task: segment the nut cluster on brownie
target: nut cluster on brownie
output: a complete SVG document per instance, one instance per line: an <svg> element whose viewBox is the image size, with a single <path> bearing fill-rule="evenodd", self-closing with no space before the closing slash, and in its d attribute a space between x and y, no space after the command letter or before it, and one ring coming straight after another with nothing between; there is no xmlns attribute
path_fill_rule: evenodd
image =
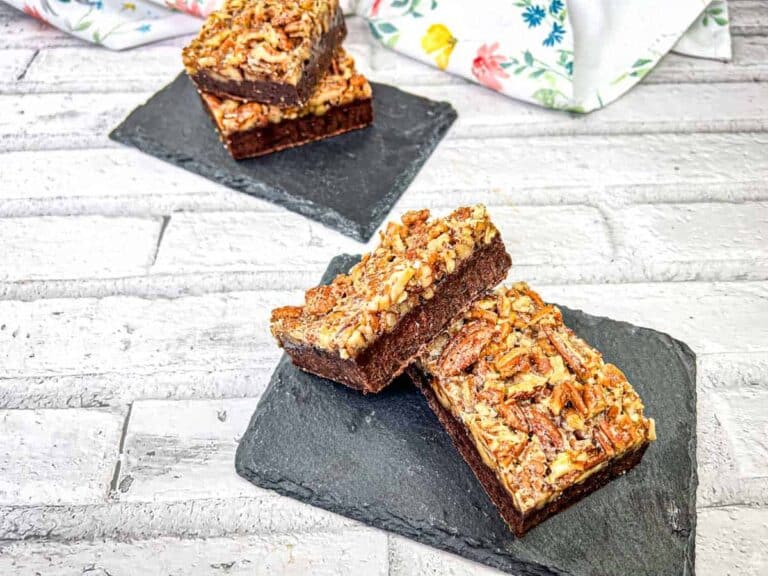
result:
<svg viewBox="0 0 768 576"><path fill-rule="evenodd" d="M429 383L441 405L465 426L486 466L493 470L521 514L540 508L572 486L583 481L613 460L637 449L655 439L654 421L644 417L642 401L617 366L603 362L601 354L564 326L560 310L546 303L523 282L510 288L501 287L477 300L465 314L429 344L420 361L420 368L430 376Z"/></svg>
<svg viewBox="0 0 768 576"><path fill-rule="evenodd" d="M353 59L343 49L339 49L328 72L320 81L316 89L305 106L284 108L276 105L257 102L249 102L221 97L201 92L201 96L208 107L220 131L224 135L296 119L309 115L321 116L331 109L349 104L356 101L369 100L372 94L370 85L364 76L357 73Z"/></svg>
<svg viewBox="0 0 768 576"><path fill-rule="evenodd" d="M459 208L445 218L430 219L429 210L407 212L400 223L390 222L381 235L380 245L352 268L348 274L340 275L329 285L316 287L306 292L304 306L287 306L274 310L272 316L272 332L279 342L300 342L321 349L335 351L343 358L353 358L381 335L393 329L401 318L421 303L434 297L436 284L450 274L480 246L488 245L499 233L491 222L484 205Z"/></svg>
<svg viewBox="0 0 768 576"><path fill-rule="evenodd" d="M184 65L192 76L203 68L211 70L211 74L235 81L260 79L266 77L288 84L297 84L304 70L305 63L312 55L313 49L323 35L327 33L338 8L338 0L226 0L221 8L209 16L197 38L183 50Z"/></svg>

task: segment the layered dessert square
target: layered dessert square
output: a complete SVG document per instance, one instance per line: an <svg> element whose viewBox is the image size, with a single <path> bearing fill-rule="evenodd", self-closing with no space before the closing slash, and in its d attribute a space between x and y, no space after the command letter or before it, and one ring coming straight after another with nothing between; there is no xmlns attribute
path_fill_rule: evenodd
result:
<svg viewBox="0 0 768 576"><path fill-rule="evenodd" d="M282 307L273 311L271 321L272 333L297 366L304 370L367 392L378 392L402 372L424 347L477 298L504 278L512 263L500 236L483 205L458 209L446 217L430 219L429 210L407 212L399 223L391 222L381 234L379 247L368 253L346 274L339 275L329 284L307 290L304 305Z"/></svg>
<svg viewBox="0 0 768 576"><path fill-rule="evenodd" d="M183 50L183 62L187 72L201 91L227 97L276 105L284 107L304 105L312 94L346 35L345 22L337 0L225 0L221 9L209 15L198 36Z"/></svg>
<svg viewBox="0 0 768 576"><path fill-rule="evenodd" d="M368 126L373 119L371 87L365 77L356 72L354 60L340 48L327 72L320 81L308 103L300 107L283 108L273 105L229 99L201 92L204 105L215 124L221 140L231 155L236 159L259 156L287 148L326 138Z"/></svg>
<svg viewBox="0 0 768 576"><path fill-rule="evenodd" d="M509 526L518 536L636 465L655 436L654 420L644 417L642 401L619 368L603 361L600 353L564 326L560 310L546 303L524 283L501 287L482 296L429 345L408 373L424 393L430 405Z"/></svg>

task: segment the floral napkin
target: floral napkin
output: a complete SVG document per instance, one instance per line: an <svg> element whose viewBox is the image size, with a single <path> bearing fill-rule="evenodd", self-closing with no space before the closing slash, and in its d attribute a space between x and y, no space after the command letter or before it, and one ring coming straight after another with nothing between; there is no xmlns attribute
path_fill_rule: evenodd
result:
<svg viewBox="0 0 768 576"><path fill-rule="evenodd" d="M619 97L644 77L668 51L674 50L691 56L730 59L730 39L726 1L722 0L487 0L469 4L464 0L340 0L345 11L367 17L372 34L384 44L397 51L507 95L551 108L585 112L600 108ZM221 0L3 0L30 15L84 39L116 50L197 31L201 19L217 8Z"/></svg>
<svg viewBox="0 0 768 576"><path fill-rule="evenodd" d="M706 0L487 0L469 10L461 0L374 0L365 12L374 35L391 48L515 98L554 108L585 112L599 108L614 100L643 78L665 54L675 47L691 55L727 59L731 57L726 2Z"/></svg>

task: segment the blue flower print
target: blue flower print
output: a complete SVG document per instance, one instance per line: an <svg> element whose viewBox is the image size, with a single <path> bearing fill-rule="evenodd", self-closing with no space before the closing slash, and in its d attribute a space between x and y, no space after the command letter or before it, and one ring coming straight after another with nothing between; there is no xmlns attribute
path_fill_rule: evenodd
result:
<svg viewBox="0 0 768 576"><path fill-rule="evenodd" d="M563 1L564 0L552 0L549 6L549 10L550 14L555 15L562 10L564 6Z"/></svg>
<svg viewBox="0 0 768 576"><path fill-rule="evenodd" d="M151 25L149 24L144 24L136 28L137 31L144 33L149 32L151 29Z"/></svg>
<svg viewBox="0 0 768 576"><path fill-rule="evenodd" d="M524 21L526 22L529 28L538 27L546 16L546 12L540 5L536 5L526 7L526 8L522 16Z"/></svg>
<svg viewBox="0 0 768 576"><path fill-rule="evenodd" d="M551 47L558 43L562 41L565 30L563 26L557 23L553 23L552 29L548 35L543 42L543 46Z"/></svg>

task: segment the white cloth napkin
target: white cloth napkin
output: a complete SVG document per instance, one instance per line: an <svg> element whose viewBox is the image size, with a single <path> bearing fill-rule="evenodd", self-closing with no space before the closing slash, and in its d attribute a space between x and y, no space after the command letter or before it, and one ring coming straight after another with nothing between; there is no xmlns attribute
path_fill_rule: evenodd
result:
<svg viewBox="0 0 768 576"><path fill-rule="evenodd" d="M551 108L588 112L615 100L645 76L667 52L674 50L687 55L727 60L731 54L726 0L485 0L469 4L464 0L340 0L345 11L367 17L372 34L387 47L510 96ZM197 31L203 18L216 9L222 0L3 0L30 15L81 38L116 50Z"/></svg>

